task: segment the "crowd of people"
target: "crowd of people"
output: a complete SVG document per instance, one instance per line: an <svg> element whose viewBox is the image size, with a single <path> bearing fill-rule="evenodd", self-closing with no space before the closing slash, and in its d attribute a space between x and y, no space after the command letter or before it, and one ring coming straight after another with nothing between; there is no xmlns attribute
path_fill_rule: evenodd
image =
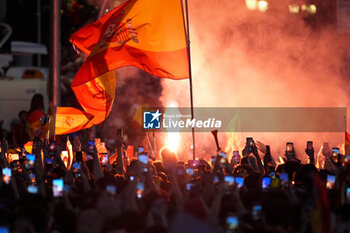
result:
<svg viewBox="0 0 350 233"><path fill-rule="evenodd" d="M175 153L166 149L161 152L159 160L155 160L151 153L141 146L134 153L128 154L120 130L114 148L106 149L100 140L82 140L78 134L72 136L66 144L59 145L55 142L35 136L31 145L10 150L5 138L1 138L1 157L2 177L0 186L0 232L117 232L121 233L144 232L272 232L335 232L344 233L350 231L350 182L349 158L330 148L323 148L323 154L326 158L323 168L319 170L314 165L314 151L312 142L308 142L305 151L310 161L306 164L302 164L295 153L292 142L287 144L283 164L276 165L270 151L270 146L257 143L251 138L247 138L246 145L242 152L235 151L231 156L221 150L209 160L202 158L196 160L178 161Z"/></svg>

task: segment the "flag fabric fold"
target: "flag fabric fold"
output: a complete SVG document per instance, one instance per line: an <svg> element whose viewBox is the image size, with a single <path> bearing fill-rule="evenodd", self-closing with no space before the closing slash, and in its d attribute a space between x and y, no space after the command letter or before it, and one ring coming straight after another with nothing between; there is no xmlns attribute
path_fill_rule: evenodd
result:
<svg viewBox="0 0 350 233"><path fill-rule="evenodd" d="M76 86L72 85L72 88L78 100L84 111L94 116L92 124L98 124L102 122L108 115L110 111L114 101L115 92L116 88L116 76L114 71L105 73L85 83Z"/></svg>
<svg viewBox="0 0 350 233"><path fill-rule="evenodd" d="M86 54L87 58L77 73L72 84L72 88L78 100L85 112L74 112L74 116L82 116L78 122L85 124L69 128L64 124L55 134L62 134L68 132L72 132L98 124L105 120L109 113L113 104L116 86L116 79L114 70L126 66L134 66L147 72L152 75L163 78L178 79L184 79L189 77L189 67L184 20L181 0L129 0L106 14L97 21L82 28L73 35L70 40L74 47ZM85 116L90 113L91 118Z"/></svg>

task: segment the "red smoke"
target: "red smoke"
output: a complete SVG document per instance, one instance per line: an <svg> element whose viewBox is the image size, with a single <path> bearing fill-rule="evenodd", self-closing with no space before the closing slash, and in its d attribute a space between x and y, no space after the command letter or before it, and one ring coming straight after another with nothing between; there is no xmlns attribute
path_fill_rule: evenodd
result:
<svg viewBox="0 0 350 233"><path fill-rule="evenodd" d="M244 0L228 1L190 0L189 7L191 46L191 54L193 81L194 107L345 107L349 105L348 82L342 73L344 62L349 45L345 36L338 33L334 24L323 24L317 16L313 23L315 27L310 26L300 15L293 15L288 12L288 1L270 1L269 10L265 13L247 10ZM314 133L269 133L263 134L243 133L241 138L243 145L245 136L252 136L257 140L270 144L275 157L283 153L286 141L294 141L298 151L301 156L307 140L313 140L316 152L324 141L329 141L331 146L339 146L344 140L344 134ZM166 106L171 101L177 101L180 106L189 106L189 89L188 80L176 81L163 79L162 103ZM210 133L197 133L197 153L208 156L215 154L215 147L214 140ZM220 134L219 139L224 147L226 143L225 134Z"/></svg>

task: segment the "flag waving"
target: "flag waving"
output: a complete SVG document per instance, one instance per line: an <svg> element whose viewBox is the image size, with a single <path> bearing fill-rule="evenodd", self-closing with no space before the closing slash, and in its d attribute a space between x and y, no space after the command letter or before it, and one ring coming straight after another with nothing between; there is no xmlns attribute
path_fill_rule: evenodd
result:
<svg viewBox="0 0 350 233"><path fill-rule="evenodd" d="M183 20L183 16L181 0L130 0L106 14L99 20L81 29L72 36L70 40L73 45L89 56L78 72L76 77L72 85L75 86L88 81L108 71L126 66L135 66L155 76L176 79L181 79L188 78L188 59L187 55L185 27Z"/></svg>
<svg viewBox="0 0 350 233"><path fill-rule="evenodd" d="M99 124L107 117L113 104L116 85L116 80L114 70L126 66L134 66L158 77L174 79L184 79L189 77L189 66L186 42L186 35L181 0L130 0L112 10L97 21L82 28L73 35L70 40L73 45L88 56L76 75L72 84L72 88L76 96L84 111L94 116L88 123L85 128L89 127L94 124Z"/></svg>

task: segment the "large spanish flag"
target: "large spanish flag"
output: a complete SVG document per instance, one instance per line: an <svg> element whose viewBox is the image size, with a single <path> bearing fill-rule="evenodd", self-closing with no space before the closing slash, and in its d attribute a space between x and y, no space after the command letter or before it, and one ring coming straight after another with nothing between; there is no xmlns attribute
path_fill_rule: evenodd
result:
<svg viewBox="0 0 350 233"><path fill-rule="evenodd" d="M88 56L76 75L71 87L85 112L93 116L88 123L79 128L87 128L100 123L107 117L113 104L116 86L115 69L126 66L135 66L155 76L174 79L184 79L189 77L188 60L184 20L181 0L130 0L111 11L95 22L84 27L74 34L70 40L73 45ZM58 130L58 134L65 132Z"/></svg>
<svg viewBox="0 0 350 233"><path fill-rule="evenodd" d="M71 43L84 53L89 56L78 72L72 84L73 88L91 80L100 75L111 70L126 66L135 66L155 76L174 79L183 79L189 77L188 68L188 59L186 43L186 37L181 0L130 0L111 11L95 22L84 27L74 34L70 39Z"/></svg>

